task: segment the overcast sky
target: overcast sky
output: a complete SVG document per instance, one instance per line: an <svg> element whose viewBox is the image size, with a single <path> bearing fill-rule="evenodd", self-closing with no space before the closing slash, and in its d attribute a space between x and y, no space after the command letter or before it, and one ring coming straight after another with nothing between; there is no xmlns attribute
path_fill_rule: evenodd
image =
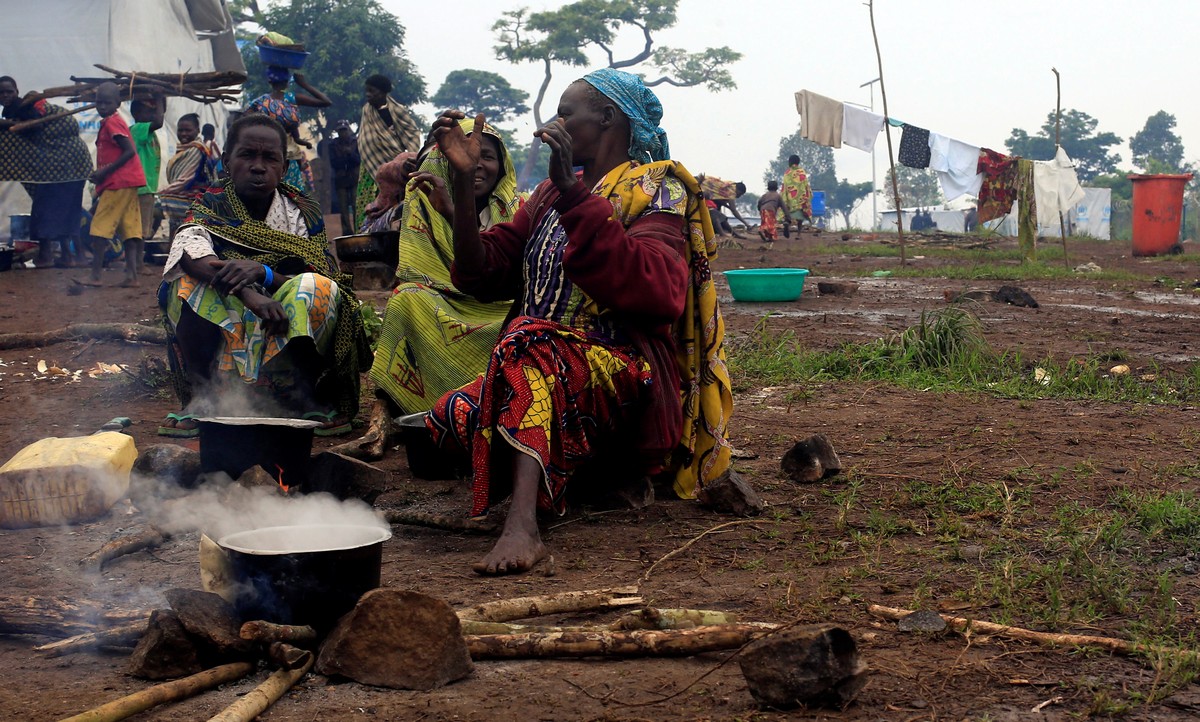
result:
<svg viewBox="0 0 1200 722"><path fill-rule="evenodd" d="M1187 69L1195 64L1194 35L1200 28L1200 3L1195 0L1009 0L989 3L958 0L877 0L875 11L891 116L972 143L1001 150L1013 127L1035 133L1055 104L1054 66L1062 73L1063 109L1079 109L1099 120L1098 132L1113 132L1127 141L1118 149L1124 169L1131 167L1127 140L1159 109L1175 115L1189 162L1200 158L1200 97ZM867 7L856 0L742 0L680 0L677 26L656 36L656 45L693 49L726 45L744 55L731 69L738 89L714 94L702 88L656 88L666 110L662 125L669 134L672 156L692 170L746 183L752 192L763 192L762 173L777 154L779 141L799 127L792 92L805 88L845 101L870 105L871 93L860 85L878 76ZM380 0L406 26L405 48L433 94L452 69L472 68L496 71L534 96L542 77L540 65L509 65L494 58L492 25L506 9L544 10L567 4L547 1L467 0L415 4L409 0ZM855 182L871 180L871 155L851 148L835 150L838 175ZM565 85L587 71L558 65L542 113L551 114ZM887 166L887 149L882 135L876 150L879 183ZM639 39L628 30L620 50L632 55ZM430 118L439 110L424 104L416 108ZM873 106L882 113L882 100L876 83ZM533 133L531 114L519 132Z"/></svg>

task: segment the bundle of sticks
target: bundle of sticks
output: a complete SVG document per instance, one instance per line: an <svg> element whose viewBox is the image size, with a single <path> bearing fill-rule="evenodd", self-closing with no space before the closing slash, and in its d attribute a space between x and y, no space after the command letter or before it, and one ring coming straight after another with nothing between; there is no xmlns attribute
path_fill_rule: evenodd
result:
<svg viewBox="0 0 1200 722"><path fill-rule="evenodd" d="M206 104L223 101L239 102L240 87L247 77L244 73L225 71L194 73L145 73L137 71L124 71L95 63L96 67L112 77L85 77L71 76L74 85L53 87L25 96L26 103L51 98L67 98L69 102L86 104L70 110L68 114L80 113L94 108L96 90L102 83L111 82L117 85L124 101L149 100L158 97L181 97ZM10 130L19 131L63 115L57 114L12 125Z"/></svg>

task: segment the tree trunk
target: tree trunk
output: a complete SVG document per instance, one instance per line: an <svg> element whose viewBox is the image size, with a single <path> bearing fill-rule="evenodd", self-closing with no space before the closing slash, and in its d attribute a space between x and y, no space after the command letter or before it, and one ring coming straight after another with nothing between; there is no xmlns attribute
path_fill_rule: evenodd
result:
<svg viewBox="0 0 1200 722"><path fill-rule="evenodd" d="M472 660L602 656L607 657L682 656L738 648L770 631L757 626L735 624L676 630L653 630L535 633L503 635L482 635L465 637Z"/></svg>
<svg viewBox="0 0 1200 722"><path fill-rule="evenodd" d="M567 592L548 595L508 599L485 603L457 611L458 618L484 622L503 622L566 612L642 604L642 597L628 595L636 594L636 586L608 589Z"/></svg>
<svg viewBox="0 0 1200 722"><path fill-rule="evenodd" d="M140 621L144 622L149 616L149 611L106 608L97 603L85 600L71 600L61 597L42 597L10 594L0 596L0 634L41 634L57 637L66 637L127 623Z"/></svg>
<svg viewBox="0 0 1200 722"><path fill-rule="evenodd" d="M166 344L166 331L162 328L123 323L74 323L61 328L45 332L35 332L0 334L0 349L40 347L68 341L90 339Z"/></svg>
<svg viewBox="0 0 1200 722"><path fill-rule="evenodd" d="M155 686L113 701L61 721L64 722L113 722L121 720L158 705L192 696L202 691L242 678L255 670L255 665L247 661L220 666L183 678Z"/></svg>

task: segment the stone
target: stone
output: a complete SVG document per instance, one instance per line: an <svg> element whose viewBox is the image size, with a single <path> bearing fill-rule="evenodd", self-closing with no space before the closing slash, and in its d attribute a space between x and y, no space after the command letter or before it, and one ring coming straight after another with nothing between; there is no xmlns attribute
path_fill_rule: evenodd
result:
<svg viewBox="0 0 1200 722"><path fill-rule="evenodd" d="M199 645L202 653L211 650L215 658L227 661L247 656L253 649L252 643L239 637L239 632L242 621L233 606L218 594L190 589L174 588L166 591L164 595L185 629Z"/></svg>
<svg viewBox="0 0 1200 722"><path fill-rule="evenodd" d="M697 498L702 505L716 511L744 517L757 516L765 510L765 504L759 495L742 476L730 468L726 473L717 479L706 484L697 491Z"/></svg>
<svg viewBox="0 0 1200 722"><path fill-rule="evenodd" d="M302 488L307 493L324 491L332 494L340 499L353 498L360 499L372 505L376 498L386 490L391 478L391 473L369 463L338 453L327 451L318 454L312 458L307 479Z"/></svg>
<svg viewBox="0 0 1200 722"><path fill-rule="evenodd" d="M897 630L903 632L919 632L936 633L945 631L947 624L941 615L931 610L920 610L907 615L899 619L897 623Z"/></svg>
<svg viewBox="0 0 1200 722"><path fill-rule="evenodd" d="M781 470L786 476L799 483L811 483L835 475L842 470L840 459L832 445L826 437L820 434L816 434L795 444L781 459Z"/></svg>
<svg viewBox="0 0 1200 722"><path fill-rule="evenodd" d="M131 470L137 474L185 488L194 488L201 472L200 456L199 452L174 444L155 444L146 448L139 454Z"/></svg>
<svg viewBox="0 0 1200 722"><path fill-rule="evenodd" d="M352 262L342 261L339 266L343 272L349 274L353 277L355 290L379 290L384 291L391 290L395 283L395 267L385 263L373 261L367 262Z"/></svg>
<svg viewBox="0 0 1200 722"><path fill-rule="evenodd" d="M473 671L473 664L462 635L458 617L446 602L420 593L393 589L376 589L366 593L353 610L339 620L321 647L315 669L321 675L346 677L359 683L392 688L428 691L465 677Z"/></svg>
<svg viewBox="0 0 1200 722"><path fill-rule="evenodd" d="M854 699L867 681L869 668L859 659L855 642L847 630L830 624L819 624L786 629L749 645L738 661L753 698L762 706L788 710L801 705L843 707Z"/></svg>
<svg viewBox="0 0 1200 722"><path fill-rule="evenodd" d="M820 295L851 295L858 291L859 286L858 282L841 280L822 280L817 282L818 291Z"/></svg>
<svg viewBox="0 0 1200 722"><path fill-rule="evenodd" d="M248 489L263 486L274 488L279 488L278 480L260 465L255 465L244 471L238 478L236 482L238 485Z"/></svg>
<svg viewBox="0 0 1200 722"><path fill-rule="evenodd" d="M130 659L129 673L136 677L153 680L173 679L196 673L203 670L196 647L185 631L176 614L170 610L154 610L151 614L146 632L141 637Z"/></svg>
<svg viewBox="0 0 1200 722"><path fill-rule="evenodd" d="M999 288L992 296L994 301L1005 303L1021 307L1038 308L1039 304L1029 293L1018 287L1005 285Z"/></svg>

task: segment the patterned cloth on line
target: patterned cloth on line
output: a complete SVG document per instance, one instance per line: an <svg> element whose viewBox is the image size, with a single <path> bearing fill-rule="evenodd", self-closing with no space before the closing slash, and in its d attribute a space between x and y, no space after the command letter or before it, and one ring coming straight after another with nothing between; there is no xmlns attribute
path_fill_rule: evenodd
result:
<svg viewBox="0 0 1200 722"><path fill-rule="evenodd" d="M1024 257L1029 260L1036 260L1036 244L1038 228L1034 171L1033 161L1020 158L1016 161L1014 189L1018 208L1018 241Z"/></svg>
<svg viewBox="0 0 1200 722"><path fill-rule="evenodd" d="M977 169L984 177L978 196L978 222L982 223L1002 217L1009 213L1016 198L1017 166L1017 158L1004 155L990 149L984 148L980 152Z"/></svg>
<svg viewBox="0 0 1200 722"><path fill-rule="evenodd" d="M189 227L197 226L211 242L213 251L220 259L249 259L266 265L285 275L318 274L335 282L338 292L330 297L337 310L326 315L333 324L332 353L325 353L328 364L315 385L317 396L330 402L339 414L351 418L357 414L359 399L359 374L369 367L371 355L351 278L339 271L329 251L319 204L293 187L281 185L272 206L272 213L283 204L296 215L294 232L286 232L269 223L252 219L227 179L222 186L211 189L193 204L173 243L164 278L173 281L171 270L177 263L183 246L190 241ZM173 335L173 326L168 323L168 333ZM184 383L177 378L177 388ZM193 258L202 257L188 253Z"/></svg>
<svg viewBox="0 0 1200 722"><path fill-rule="evenodd" d="M898 152L898 162L908 167L919 169L928 168L930 164L931 152L929 143L930 131L907 123L903 129Z"/></svg>
<svg viewBox="0 0 1200 722"><path fill-rule="evenodd" d="M500 336L501 327L512 306L511 300L483 302L458 290L450 278L454 252L451 222L435 210L426 192L412 186L407 190L402 208L397 277L399 283L388 303L370 377L376 388L385 392L405 414L429 410L441 396L474 380L483 373ZM480 219L480 230L511 219L525 197L516 191L516 169L497 132L489 125L483 131L498 140L501 150L501 174ZM443 154L436 147L427 154L419 169L441 178L449 184L451 170ZM463 131L472 132L474 118L462 122Z"/></svg>

